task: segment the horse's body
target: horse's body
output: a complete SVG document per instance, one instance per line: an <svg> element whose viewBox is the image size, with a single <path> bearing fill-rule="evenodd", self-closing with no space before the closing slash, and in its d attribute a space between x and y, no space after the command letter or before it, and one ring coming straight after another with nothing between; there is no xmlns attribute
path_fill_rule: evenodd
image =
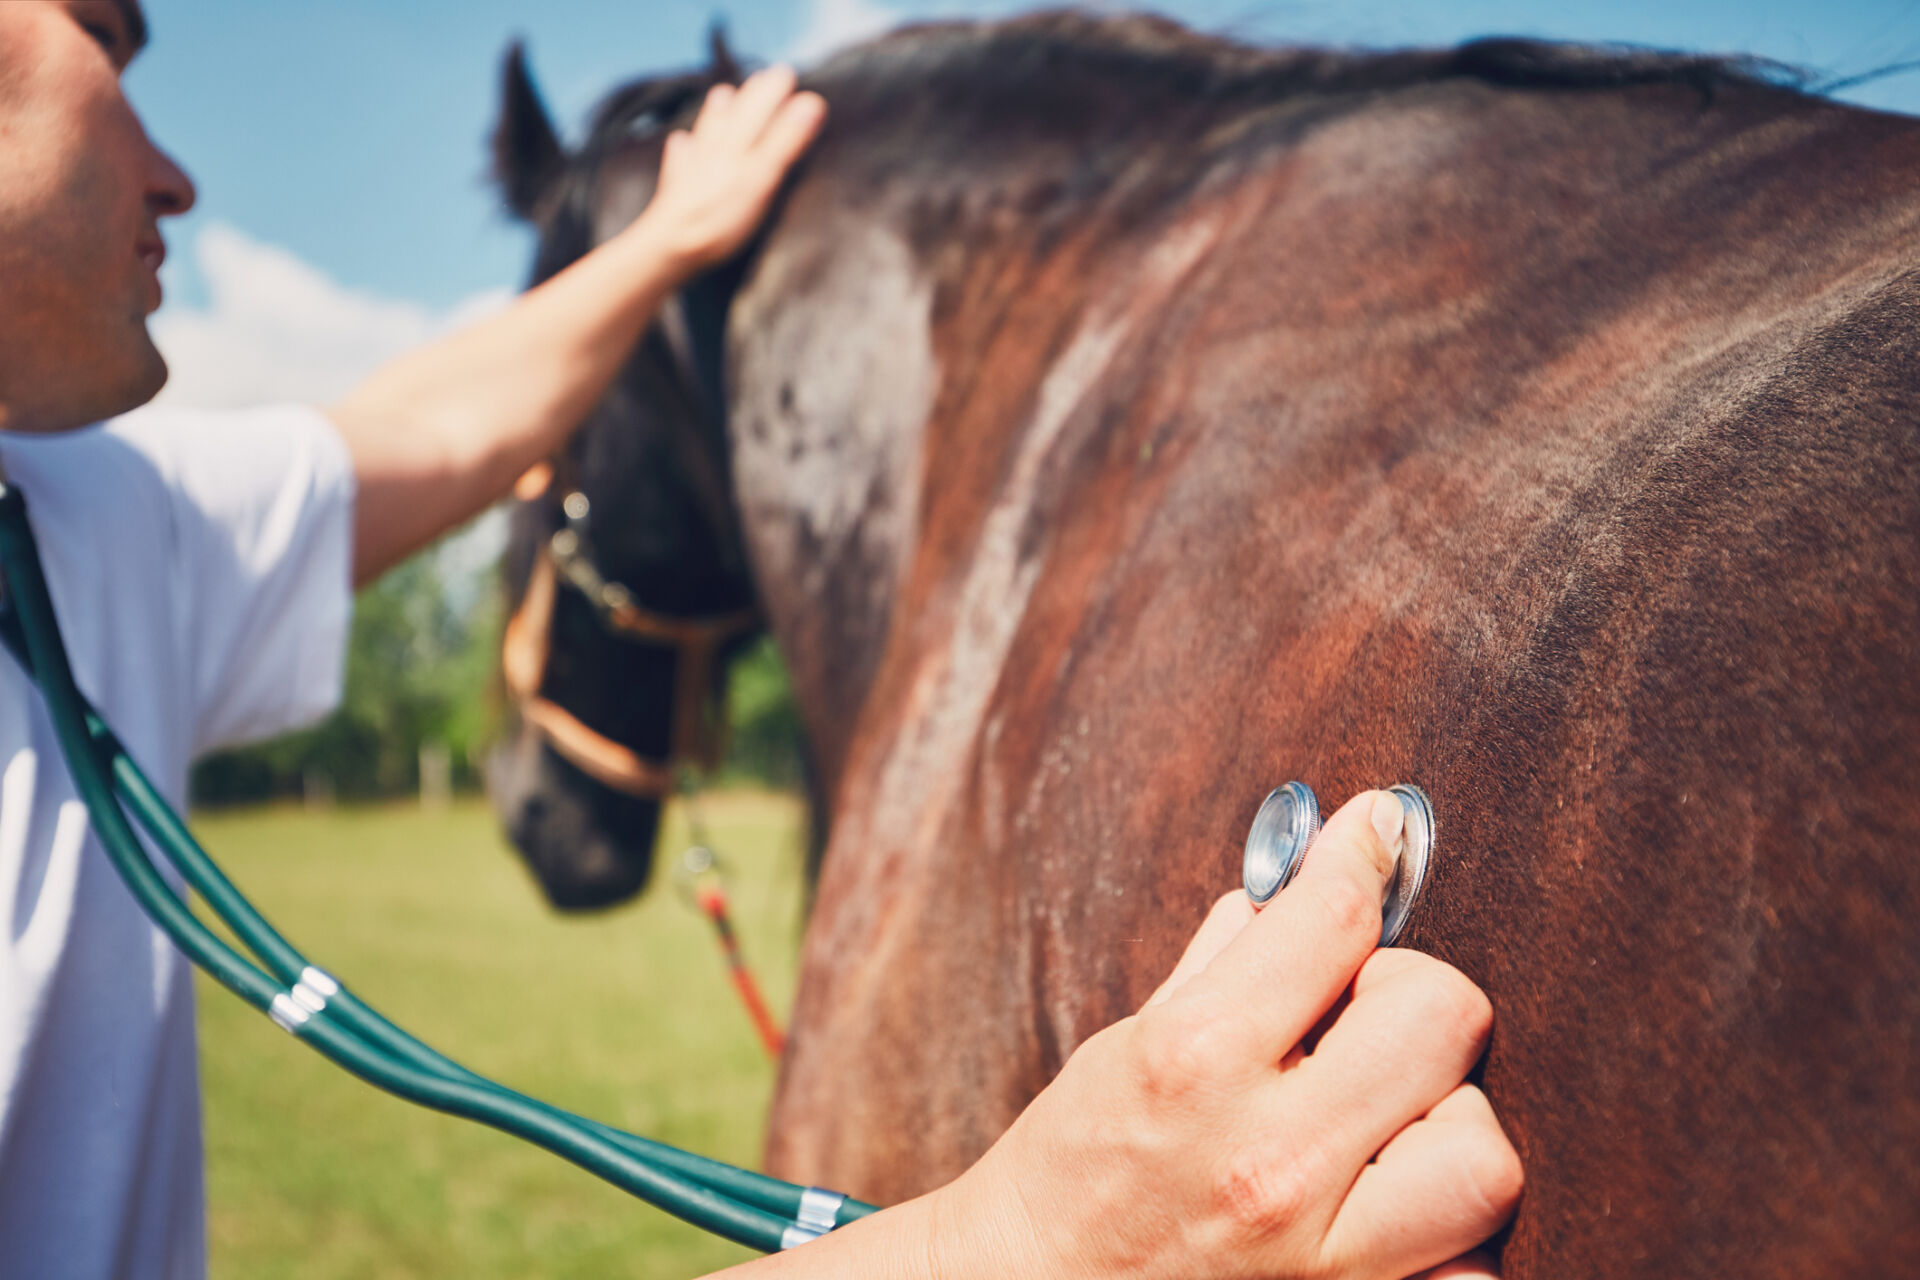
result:
<svg viewBox="0 0 1920 1280"><path fill-rule="evenodd" d="M791 669L832 820L768 1150L775 1171L888 1201L937 1184L975 1159L1089 1033L1138 1006L1237 867L1241 837L1264 791L1297 776L1332 804L1365 787L1415 781L1432 794L1441 833L1432 877L1403 942L1447 958L1489 989L1499 1020L1483 1081L1528 1164L1528 1195L1504 1257L1510 1277L1914 1275L1920 1248L1920 204L1920 122L1852 110L1706 67L1518 47L1370 60L1247 52L1148 23L1057 19L896 35L821 72L835 118L732 299L727 348L728 437L741 529L766 613Z"/></svg>

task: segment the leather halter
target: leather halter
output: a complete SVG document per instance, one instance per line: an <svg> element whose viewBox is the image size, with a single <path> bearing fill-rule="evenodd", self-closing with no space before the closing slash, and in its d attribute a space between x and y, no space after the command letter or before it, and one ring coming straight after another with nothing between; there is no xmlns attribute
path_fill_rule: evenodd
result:
<svg viewBox="0 0 1920 1280"><path fill-rule="evenodd" d="M536 556L525 594L504 629L501 663L505 686L521 715L559 755L601 784L629 796L660 799L675 790L674 766L685 759L710 769L717 765L722 744L721 717L710 708L714 657L721 643L758 625L758 611L749 609L714 616L687 618L659 614L641 607L625 585L605 580L593 561L585 530L590 504L578 490L567 493L562 505L569 523L550 537ZM604 631L616 636L673 650L676 656L670 748L666 758L648 758L592 728L541 693L548 662L558 592L562 584L582 594Z"/></svg>

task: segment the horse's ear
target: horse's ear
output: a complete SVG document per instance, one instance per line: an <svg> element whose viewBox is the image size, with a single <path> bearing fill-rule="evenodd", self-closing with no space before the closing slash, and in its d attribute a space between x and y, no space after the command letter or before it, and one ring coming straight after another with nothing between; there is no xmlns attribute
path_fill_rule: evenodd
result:
<svg viewBox="0 0 1920 1280"><path fill-rule="evenodd" d="M533 221L543 199L563 172L566 156L528 70L523 45L518 39L509 46L503 62L501 107L492 140L493 174L511 210L522 219Z"/></svg>
<svg viewBox="0 0 1920 1280"><path fill-rule="evenodd" d="M709 73L715 83L739 84L744 78L744 73L729 46L724 20L716 19L709 28L709 42L710 58Z"/></svg>

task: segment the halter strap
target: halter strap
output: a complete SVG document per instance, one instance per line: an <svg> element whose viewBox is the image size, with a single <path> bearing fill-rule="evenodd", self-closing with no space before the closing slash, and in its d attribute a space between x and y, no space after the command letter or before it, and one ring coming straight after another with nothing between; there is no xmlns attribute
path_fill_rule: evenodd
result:
<svg viewBox="0 0 1920 1280"><path fill-rule="evenodd" d="M719 644L757 624L757 612L749 609L703 618L672 617L641 608L625 585L606 581L592 561L583 536L583 520L577 520L555 533L536 556L526 589L503 634L501 666L506 689L522 716L557 754L603 785L632 797L661 799L675 790L674 764L688 758L710 769L718 763L722 737L705 701ZM540 692L550 656L553 621L562 580L585 598L608 633L674 650L676 657L670 748L666 758L650 758L592 728Z"/></svg>

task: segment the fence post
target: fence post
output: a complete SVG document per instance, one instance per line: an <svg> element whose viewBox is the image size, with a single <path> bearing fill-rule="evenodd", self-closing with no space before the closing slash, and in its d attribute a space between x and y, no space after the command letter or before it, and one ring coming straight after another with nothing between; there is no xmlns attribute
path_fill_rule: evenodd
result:
<svg viewBox="0 0 1920 1280"><path fill-rule="evenodd" d="M323 810L332 808L335 802L335 784L331 773L319 766L310 766L302 773L302 792L303 806L309 810Z"/></svg>
<svg viewBox="0 0 1920 1280"><path fill-rule="evenodd" d="M422 809L437 811L446 809L450 803L452 791L452 765L451 752L445 744L433 742L423 742L419 749L419 798Z"/></svg>

